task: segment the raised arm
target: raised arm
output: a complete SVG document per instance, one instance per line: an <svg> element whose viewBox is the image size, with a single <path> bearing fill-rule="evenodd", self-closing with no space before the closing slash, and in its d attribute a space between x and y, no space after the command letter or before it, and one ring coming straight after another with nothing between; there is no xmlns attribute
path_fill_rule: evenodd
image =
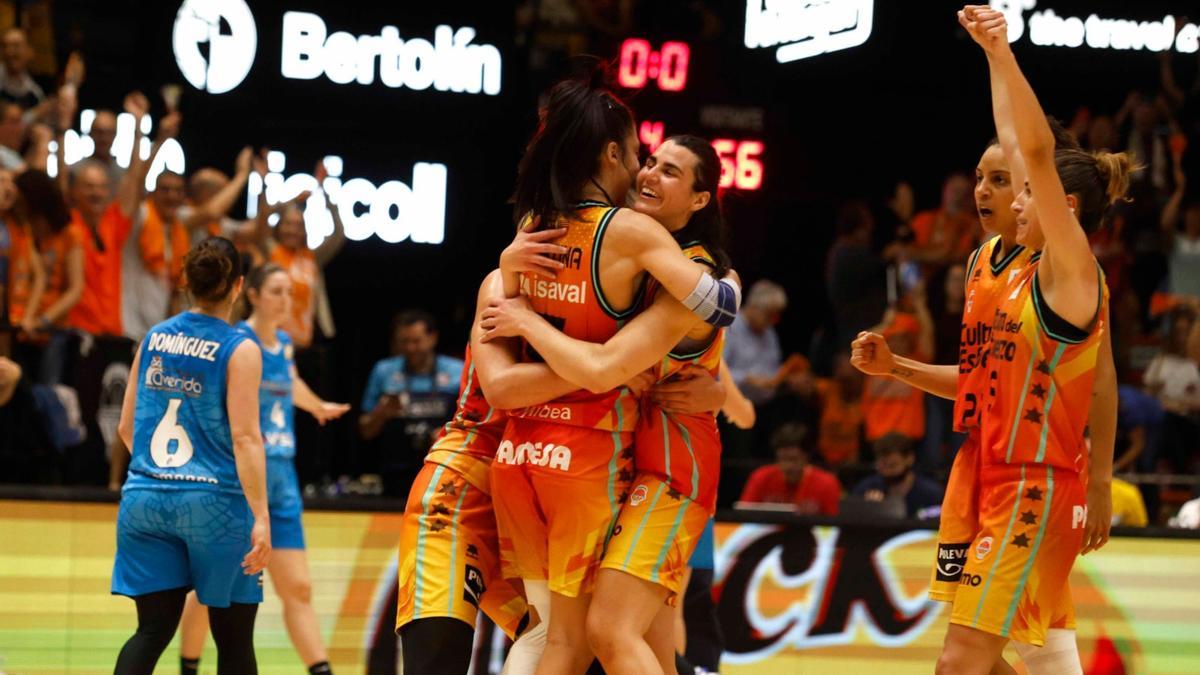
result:
<svg viewBox="0 0 1200 675"><path fill-rule="evenodd" d="M254 518L250 550L242 564L248 574L256 573L267 565L271 551L269 518L265 474L266 470L265 451L260 427L258 399L262 369L261 352L252 341L246 340L236 347L228 363L227 409L237 473L244 495Z"/></svg>
<svg viewBox="0 0 1200 675"><path fill-rule="evenodd" d="M140 149L143 136L141 129L143 117L149 114L149 102L141 92L135 91L127 95L124 102L124 109L134 117L134 136L128 169L122 177L116 191L116 201L125 217L132 218L144 196L146 178L154 153L148 158L142 159ZM160 137L168 128L168 118L164 118L160 124ZM177 129L178 118L174 122ZM158 143L154 147L156 153Z"/></svg>
<svg viewBox="0 0 1200 675"><path fill-rule="evenodd" d="M524 297L508 299L498 303L493 302L484 312L481 325L488 334L483 339L523 336L554 371L579 387L597 393L607 392L629 381L664 357L687 333L696 323L697 318L678 302L665 293L660 292L651 305L605 343L586 342L565 335L532 310Z"/></svg>
<svg viewBox="0 0 1200 675"><path fill-rule="evenodd" d="M1026 164L1028 193L1035 197L1036 212L1045 241L1038 275L1050 307L1064 319L1078 327L1088 326L1094 319L1100 291L1095 261L1086 235L1073 213L1055 163L1055 140L1040 103L1019 67L1007 41L1007 27L1003 13L985 7L974 9L974 17L961 11L960 21L979 43L984 44L994 88L1003 88L1008 94L1013 119L997 119L997 129L1011 125L1016 131L1019 151Z"/></svg>
<svg viewBox="0 0 1200 675"><path fill-rule="evenodd" d="M316 168L316 177L319 188L324 196L324 201L332 220L334 229L333 233L322 242L314 252L315 257L319 266L323 267L333 259L345 244L346 240L344 227L338 207L324 191L323 184L327 175L323 162L319 162Z"/></svg>
<svg viewBox="0 0 1200 675"><path fill-rule="evenodd" d="M188 229L202 227L225 216L230 210L247 183L251 168L251 162L253 158L253 150L248 146L241 150L237 158L235 173L233 177L207 201L201 204L197 204L184 224Z"/></svg>

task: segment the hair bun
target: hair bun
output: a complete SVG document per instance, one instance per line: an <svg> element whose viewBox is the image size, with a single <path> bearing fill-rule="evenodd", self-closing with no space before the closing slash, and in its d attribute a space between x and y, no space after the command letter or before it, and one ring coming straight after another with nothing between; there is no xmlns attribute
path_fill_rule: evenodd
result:
<svg viewBox="0 0 1200 675"><path fill-rule="evenodd" d="M1098 173L1105 186L1105 193L1109 206L1125 198L1129 188L1131 173L1141 168L1133 166L1129 155L1125 152L1115 153L1100 150L1093 155Z"/></svg>

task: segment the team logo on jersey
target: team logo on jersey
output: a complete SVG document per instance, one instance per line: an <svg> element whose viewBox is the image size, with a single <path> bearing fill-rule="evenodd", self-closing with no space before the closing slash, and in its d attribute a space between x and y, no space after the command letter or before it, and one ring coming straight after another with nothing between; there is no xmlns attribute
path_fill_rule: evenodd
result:
<svg viewBox="0 0 1200 675"><path fill-rule="evenodd" d="M181 393L191 397L201 396L203 392L203 382L194 376L186 374L182 375L166 372L163 365L162 358L154 355L146 371L144 382L146 388L151 390Z"/></svg>
<svg viewBox="0 0 1200 675"><path fill-rule="evenodd" d="M1082 527L1086 524L1087 516L1087 505L1073 505L1072 522L1072 529L1078 529Z"/></svg>
<svg viewBox="0 0 1200 675"><path fill-rule="evenodd" d="M958 581L962 574L970 543L953 544L938 543L936 579L943 582L953 582Z"/></svg>
<svg viewBox="0 0 1200 675"><path fill-rule="evenodd" d="M647 486L643 484L639 484L631 493L629 500L630 505L635 507L643 503L648 496L648 490Z"/></svg>
<svg viewBox="0 0 1200 675"><path fill-rule="evenodd" d="M514 446L513 442L507 439L502 441L497 450L496 461L512 465L530 464L536 466L547 467L568 472L571 460L571 451L567 446L529 442L524 442Z"/></svg>
<svg viewBox="0 0 1200 675"><path fill-rule="evenodd" d="M977 561L982 561L992 551L993 540L991 536L982 538L976 545L975 550L975 556Z"/></svg>

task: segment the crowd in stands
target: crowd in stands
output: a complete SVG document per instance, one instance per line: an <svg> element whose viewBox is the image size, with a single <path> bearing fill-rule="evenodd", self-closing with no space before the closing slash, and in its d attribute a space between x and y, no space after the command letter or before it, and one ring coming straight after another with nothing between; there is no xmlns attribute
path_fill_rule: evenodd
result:
<svg viewBox="0 0 1200 675"><path fill-rule="evenodd" d="M78 120L78 91L87 84L84 62L74 54L54 77L41 83L29 72L36 55L25 32L13 27L0 38L0 467L4 482L87 484L104 481L119 487L127 457L114 428L135 344L151 326L189 303L179 290L182 257L192 244L210 235L228 236L254 265L274 261L292 276L295 309L285 328L297 348L297 365L307 380L322 360L315 338L335 334L323 270L346 242L337 205L319 190L276 205L261 198L255 217L241 221L228 215L253 173L266 174L265 156L246 147L233 161L233 174L205 166L186 176L163 170L146 186L157 152L185 124L167 87L160 105L136 90L125 97L120 111L97 109L90 123L91 156L68 167L63 139ZM859 330L879 331L894 353L941 364L957 364L967 258L982 239L967 166L947 175L938 207L917 213L914 190L902 180L885 200L849 201L838 210L824 275L829 311L824 338L834 349L783 347L774 327L790 306L786 288L764 279L749 287L740 315L728 332L726 358L733 379L756 408L757 424L748 430L723 423L724 463L720 504L753 507L773 503L807 514L836 515L852 502L856 511L906 518L937 518L945 475L962 438L951 430L951 405L894 379L863 376L851 366L847 352ZM1113 341L1121 387L1113 508L1121 524L1163 523L1200 489L1200 236L1200 83L1178 83L1166 57L1157 93L1134 92L1116 112L1080 108L1068 126L1086 148L1129 151L1143 167L1112 224L1093 236L1093 250L1104 268L1112 302ZM368 475L351 480L360 492L404 497L432 437L453 412L463 363L449 356L459 345L440 339L433 316L410 310L393 321L391 355L378 362L364 386L357 422L358 437L371 448ZM330 211L335 231L314 251L307 246L303 205L314 199ZM571 18L538 15L534 57L576 51L545 27ZM603 35L619 35L627 16L577 15L572 19ZM115 155L118 111L134 117L135 138L128 158ZM165 111L152 124L143 122L153 108Z"/></svg>

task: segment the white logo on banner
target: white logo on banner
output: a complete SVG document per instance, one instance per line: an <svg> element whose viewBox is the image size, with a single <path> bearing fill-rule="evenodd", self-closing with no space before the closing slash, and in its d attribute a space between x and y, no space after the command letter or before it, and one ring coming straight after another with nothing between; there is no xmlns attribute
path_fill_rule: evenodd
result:
<svg viewBox="0 0 1200 675"><path fill-rule="evenodd" d="M177 13L172 36L172 42L176 61L186 80L196 88L214 94L225 93L237 87L245 78L253 65L257 44L257 29L252 13L244 0L185 0ZM207 44L207 57L201 48L201 44Z"/></svg>
<svg viewBox="0 0 1200 675"><path fill-rule="evenodd" d="M749 49L776 47L776 58L779 63L787 63L831 52L848 49L862 45L871 36L873 21L873 0L747 0L744 42Z"/></svg>

